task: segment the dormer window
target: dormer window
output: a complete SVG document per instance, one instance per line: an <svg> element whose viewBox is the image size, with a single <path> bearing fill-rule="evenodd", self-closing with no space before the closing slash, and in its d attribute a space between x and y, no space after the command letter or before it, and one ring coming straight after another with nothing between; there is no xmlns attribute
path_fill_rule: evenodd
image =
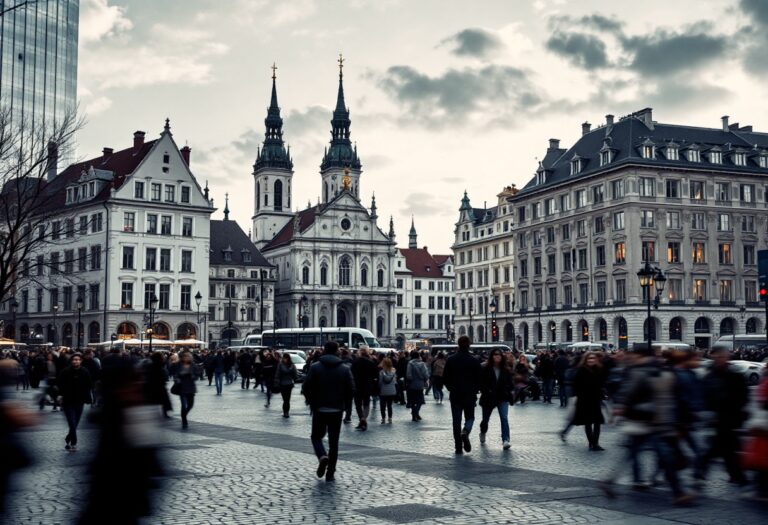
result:
<svg viewBox="0 0 768 525"><path fill-rule="evenodd" d="M700 151L698 148L692 148L688 150L687 155L687 160L690 162L701 162L701 158Z"/></svg>
<svg viewBox="0 0 768 525"><path fill-rule="evenodd" d="M722 153L719 149L717 150L711 150L709 153L709 162L715 164L722 164Z"/></svg>
<svg viewBox="0 0 768 525"><path fill-rule="evenodd" d="M733 156L733 161L735 165L740 166L746 166L746 153L744 152L735 152Z"/></svg>
<svg viewBox="0 0 768 525"><path fill-rule="evenodd" d="M652 141L648 140L643 143L641 150L641 154L643 158L648 159L655 159L656 148Z"/></svg>
<svg viewBox="0 0 768 525"><path fill-rule="evenodd" d="M679 150L677 146L675 145L667 145L665 153L667 160L674 161L678 161L679 159Z"/></svg>
<svg viewBox="0 0 768 525"><path fill-rule="evenodd" d="M758 158L759 166L762 168L768 168L768 153L764 153L766 152L760 154Z"/></svg>
<svg viewBox="0 0 768 525"><path fill-rule="evenodd" d="M612 151L609 149L605 149L600 152L600 166L604 166L608 164L612 161Z"/></svg>
<svg viewBox="0 0 768 525"><path fill-rule="evenodd" d="M574 175L580 173L582 169L583 165L581 157L580 158L577 154L571 161L570 165L571 165L570 175Z"/></svg>
<svg viewBox="0 0 768 525"><path fill-rule="evenodd" d="M242 256L243 262L247 262L245 263L251 262L251 252L247 250L243 250L242 252Z"/></svg>

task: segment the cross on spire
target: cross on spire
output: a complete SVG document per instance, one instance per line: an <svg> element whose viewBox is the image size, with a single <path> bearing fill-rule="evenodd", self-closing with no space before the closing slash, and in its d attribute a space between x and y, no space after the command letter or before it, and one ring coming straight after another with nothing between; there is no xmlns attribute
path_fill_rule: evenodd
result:
<svg viewBox="0 0 768 525"><path fill-rule="evenodd" d="M276 80L276 70L278 69L275 63L273 61L273 65L271 66L272 72L272 79L275 80Z"/></svg>
<svg viewBox="0 0 768 525"><path fill-rule="evenodd" d="M343 76L343 66L345 59L344 61L343 56L340 52L338 61L339 67L339 72L340 80Z"/></svg>

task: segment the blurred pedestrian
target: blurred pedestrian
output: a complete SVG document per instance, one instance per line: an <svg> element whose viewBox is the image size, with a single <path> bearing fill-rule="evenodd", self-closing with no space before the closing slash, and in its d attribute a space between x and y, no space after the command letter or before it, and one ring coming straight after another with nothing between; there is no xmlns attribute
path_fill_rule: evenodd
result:
<svg viewBox="0 0 768 525"><path fill-rule="evenodd" d="M604 396L605 377L600 357L596 352L586 352L583 356L576 372L573 386L576 399L575 413L568 425L561 433L561 439L565 437L572 426L584 426L590 451L604 451L599 442L601 426L604 422L602 411L602 404Z"/></svg>
<svg viewBox="0 0 768 525"><path fill-rule="evenodd" d="M74 353L69 361L69 365L62 370L57 379L62 408L68 424L68 433L65 437L65 450L76 451L78 442L77 430L85 404L92 404L92 384L89 372L82 365L82 354Z"/></svg>
<svg viewBox="0 0 768 525"><path fill-rule="evenodd" d="M355 386L354 402L359 422L356 428L362 431L367 431L367 423L370 411L371 401L371 397L374 393L376 380L378 379L378 370L376 365L372 360L367 349L363 347L359 349L357 356L352 362L350 369L354 380Z"/></svg>
<svg viewBox="0 0 768 525"><path fill-rule="evenodd" d="M410 353L410 358L406 370L406 379L408 404L411 409L412 421L417 422L422 420L420 413L421 406L425 403L424 389L429 378L429 372L418 351L414 350Z"/></svg>
<svg viewBox="0 0 768 525"><path fill-rule="evenodd" d="M145 393L148 403L152 405L159 405L165 418L171 417L167 414L172 410L172 406L166 385L170 376L166 370L163 353L155 351L150 357L150 361L145 368Z"/></svg>
<svg viewBox="0 0 768 525"><path fill-rule="evenodd" d="M262 377L262 384L266 386L266 392L267 401L265 405L265 409L269 407L271 403L272 391L277 364L277 359L271 351L267 351L264 355L262 359L261 371Z"/></svg>
<svg viewBox="0 0 768 525"><path fill-rule="evenodd" d="M194 373L191 355L189 351L183 351L180 356L180 360L175 369L173 375L175 384L174 388L180 399L181 411L182 429L188 429L188 415L194 406L195 395L197 390L194 377Z"/></svg>
<svg viewBox="0 0 768 525"><path fill-rule="evenodd" d="M442 404L444 397L443 386L444 388L443 375L446 360L444 352L440 351L430 365L431 371L430 380L432 387L433 396L437 404Z"/></svg>

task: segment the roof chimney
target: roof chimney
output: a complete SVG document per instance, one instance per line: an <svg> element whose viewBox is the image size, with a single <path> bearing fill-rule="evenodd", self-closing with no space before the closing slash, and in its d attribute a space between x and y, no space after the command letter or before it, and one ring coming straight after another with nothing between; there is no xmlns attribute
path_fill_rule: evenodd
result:
<svg viewBox="0 0 768 525"><path fill-rule="evenodd" d="M633 115L644 123L650 130L654 130L654 126L652 112L652 108L647 107L643 109L634 113Z"/></svg>
<svg viewBox="0 0 768 525"><path fill-rule="evenodd" d="M729 130L729 116L727 115L722 117L721 116L722 124L722 128L724 132L728 132Z"/></svg>
<svg viewBox="0 0 768 525"><path fill-rule="evenodd" d="M191 149L186 144L185 146L181 148L180 152L185 163L189 168L190 163L190 159Z"/></svg>
<svg viewBox="0 0 768 525"><path fill-rule="evenodd" d="M55 178L57 174L58 164L58 148L56 143L50 140L48 144L47 167L47 181L51 181Z"/></svg>
<svg viewBox="0 0 768 525"><path fill-rule="evenodd" d="M591 124L588 122L584 122L582 125L582 135L585 135L589 133L591 129Z"/></svg>
<svg viewBox="0 0 768 525"><path fill-rule="evenodd" d="M560 140L555 138L550 138L549 141L549 150L555 150L559 149Z"/></svg>
<svg viewBox="0 0 768 525"><path fill-rule="evenodd" d="M608 126L612 126L614 123L614 115L610 114L608 114L605 116L606 120L606 125Z"/></svg>
<svg viewBox="0 0 768 525"><path fill-rule="evenodd" d="M104 147L103 150L103 158L106 159L112 155L114 150L112 149L114 148Z"/></svg>
<svg viewBox="0 0 768 525"><path fill-rule="evenodd" d="M134 154L138 153L138 152L143 145L144 143L145 136L145 132L141 131L136 131L134 134Z"/></svg>

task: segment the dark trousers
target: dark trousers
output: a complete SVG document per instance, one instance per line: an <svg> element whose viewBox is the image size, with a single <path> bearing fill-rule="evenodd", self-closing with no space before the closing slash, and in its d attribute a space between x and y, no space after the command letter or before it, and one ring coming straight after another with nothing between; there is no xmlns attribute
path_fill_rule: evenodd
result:
<svg viewBox="0 0 768 525"><path fill-rule="evenodd" d="M282 385L280 388L280 392L282 397L283 403L282 407L284 415L288 415L290 410L290 401L293 388L293 385Z"/></svg>
<svg viewBox="0 0 768 525"><path fill-rule="evenodd" d="M551 402L553 389L554 385L554 378L545 378L542 380L543 396L543 401L549 403Z"/></svg>
<svg viewBox="0 0 768 525"><path fill-rule="evenodd" d="M345 420L349 421L351 420L351 416L353 403L353 399L350 397L345 400L345 404L344 417Z"/></svg>
<svg viewBox="0 0 768 525"><path fill-rule="evenodd" d="M467 433L471 432L475 417L475 400L460 402L451 401L451 406L453 433L454 440L456 449L461 449L462 445L461 436L462 430L466 430ZM464 419L464 424L462 429L462 415Z"/></svg>
<svg viewBox="0 0 768 525"><path fill-rule="evenodd" d="M63 410L68 424L68 433L65 439L67 443L76 446L78 441L77 436L77 429L83 412L84 406L83 404L68 404L63 406Z"/></svg>
<svg viewBox="0 0 768 525"><path fill-rule="evenodd" d="M380 413L383 420L387 416L391 421L392 415L392 409L393 403L396 397L397 396L380 396Z"/></svg>
<svg viewBox="0 0 768 525"><path fill-rule="evenodd" d="M565 383L564 379L558 379L558 392L560 404L561 407L566 407L568 402L566 383Z"/></svg>
<svg viewBox="0 0 768 525"><path fill-rule="evenodd" d="M369 415L370 410L371 398L369 395L362 395L354 394L354 402L358 418L360 421L367 420Z"/></svg>
<svg viewBox="0 0 768 525"><path fill-rule="evenodd" d="M737 482L744 482L746 478L740 464L738 454L741 448L738 436L734 429L720 427L715 429L715 434L711 439L709 448L702 458L702 463L704 474L713 458L722 457L731 480Z"/></svg>
<svg viewBox="0 0 768 525"><path fill-rule="evenodd" d="M590 447L599 445L599 439L601 431L601 423L586 423L584 426L586 436L588 440Z"/></svg>
<svg viewBox="0 0 768 525"><path fill-rule="evenodd" d="M244 389L249 389L250 387L250 376L248 375L242 375L241 378L241 388Z"/></svg>
<svg viewBox="0 0 768 525"><path fill-rule="evenodd" d="M187 418L188 413L191 411L194 405L195 394L180 394L181 413L182 425L186 427L188 423Z"/></svg>
<svg viewBox="0 0 768 525"><path fill-rule="evenodd" d="M328 455L329 461L327 469L327 473L333 474L335 472L338 455L339 438L341 429L342 417L342 412L321 412L314 410L312 418L311 440L316 455L318 459ZM329 451L327 453L323 442L323 440L327 432L328 438Z"/></svg>

